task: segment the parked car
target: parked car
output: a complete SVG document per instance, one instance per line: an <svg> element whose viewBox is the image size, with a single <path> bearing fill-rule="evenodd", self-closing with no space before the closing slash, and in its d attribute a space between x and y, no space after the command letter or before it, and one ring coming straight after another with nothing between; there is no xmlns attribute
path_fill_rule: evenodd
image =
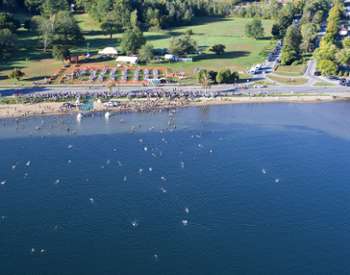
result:
<svg viewBox="0 0 350 275"><path fill-rule="evenodd" d="M339 84L343 86L350 86L350 80L348 80L344 78L342 78L341 80L340 78Z"/></svg>
<svg viewBox="0 0 350 275"><path fill-rule="evenodd" d="M339 80L339 77L332 75L327 77L329 80Z"/></svg>
<svg viewBox="0 0 350 275"><path fill-rule="evenodd" d="M107 102L106 101L103 105L108 108L117 107L119 105L117 101L113 100Z"/></svg>

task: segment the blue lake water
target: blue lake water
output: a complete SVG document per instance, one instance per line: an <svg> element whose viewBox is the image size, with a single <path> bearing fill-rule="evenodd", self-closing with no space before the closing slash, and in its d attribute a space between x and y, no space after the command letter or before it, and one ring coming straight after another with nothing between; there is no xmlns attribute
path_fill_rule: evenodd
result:
<svg viewBox="0 0 350 275"><path fill-rule="evenodd" d="M79 124L73 116L32 118L23 120L0 120L0 275L31 274L35 275L150 274L176 275L233 274L350 274L349 258L350 249L350 102L317 104L274 104L230 105L180 109L170 115L167 111L151 113L115 114L107 122L102 114L83 118Z"/></svg>

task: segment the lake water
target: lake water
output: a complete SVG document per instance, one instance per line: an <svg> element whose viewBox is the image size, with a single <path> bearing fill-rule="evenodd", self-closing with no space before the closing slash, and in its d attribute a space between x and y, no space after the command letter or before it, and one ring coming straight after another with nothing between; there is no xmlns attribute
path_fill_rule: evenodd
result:
<svg viewBox="0 0 350 275"><path fill-rule="evenodd" d="M32 118L24 120L0 120L0 275L25 274L41 275L146 274L179 275L246 274L350 274L348 260L350 253L350 102L316 104L273 104L231 105L180 109L171 115L166 111L155 113L115 114L107 122L102 114L83 118L79 124L73 116Z"/></svg>

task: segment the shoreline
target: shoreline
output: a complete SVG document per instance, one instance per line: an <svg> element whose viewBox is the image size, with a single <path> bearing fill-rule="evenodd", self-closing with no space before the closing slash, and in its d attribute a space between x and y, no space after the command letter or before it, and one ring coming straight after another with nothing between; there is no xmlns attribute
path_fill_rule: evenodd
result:
<svg viewBox="0 0 350 275"><path fill-rule="evenodd" d="M113 113L130 112L150 112L165 109L169 109L187 107L212 106L217 105L240 104L255 104L278 103L317 103L349 100L350 98L344 96L328 95L296 95L262 96L238 96L207 98L198 98L194 100L182 99L182 98L170 100L168 99L148 99L121 101L118 107L108 108L101 103L95 102L93 112L109 112ZM21 118L37 116L60 115L79 113L82 111L75 109L67 111L62 111L61 108L64 102L41 102L43 103L25 104L0 104L0 119L13 118Z"/></svg>

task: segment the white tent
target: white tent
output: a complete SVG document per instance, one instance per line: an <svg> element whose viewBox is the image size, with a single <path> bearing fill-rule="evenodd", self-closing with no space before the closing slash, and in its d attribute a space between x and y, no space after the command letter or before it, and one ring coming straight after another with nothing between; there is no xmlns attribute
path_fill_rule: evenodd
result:
<svg viewBox="0 0 350 275"><path fill-rule="evenodd" d="M138 60L138 57L134 56L118 56L116 60L117 62L126 63L133 64L137 64Z"/></svg>
<svg viewBox="0 0 350 275"><path fill-rule="evenodd" d="M118 55L118 52L116 48L112 47L108 47L104 48L105 49L99 51L98 54L103 55L110 56L114 56Z"/></svg>
<svg viewBox="0 0 350 275"><path fill-rule="evenodd" d="M165 54L164 57L165 60L170 61L176 61L177 60L177 56L176 56L172 54Z"/></svg>

